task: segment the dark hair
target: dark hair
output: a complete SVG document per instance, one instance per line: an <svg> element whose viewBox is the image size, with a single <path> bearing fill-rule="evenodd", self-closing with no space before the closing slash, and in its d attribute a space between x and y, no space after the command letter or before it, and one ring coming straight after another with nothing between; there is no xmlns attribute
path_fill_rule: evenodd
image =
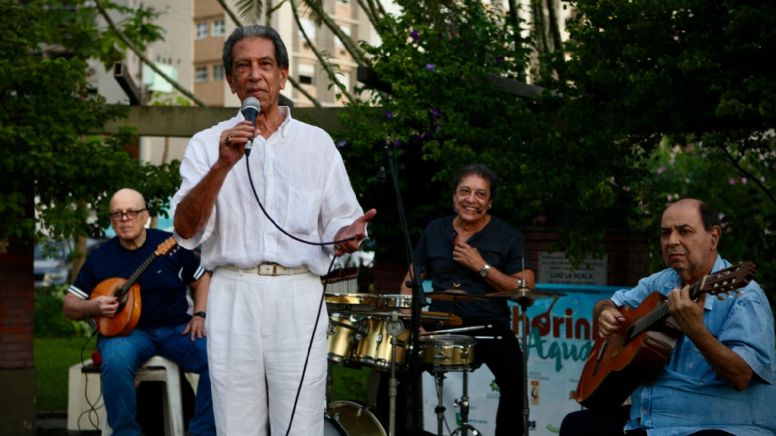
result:
<svg viewBox="0 0 776 436"><path fill-rule="evenodd" d="M457 188L463 178L472 175L480 176L489 183L491 200L494 196L497 183L497 176L490 168L483 164L470 164L463 167L456 175L453 180L453 191Z"/></svg>
<svg viewBox="0 0 776 436"><path fill-rule="evenodd" d="M264 38L272 41L275 48L275 57L278 64L282 69L289 69L289 59L287 50L282 40L279 35L273 28L267 26L255 24L236 28L225 41L223 49L222 60L226 74L231 74L233 65L233 48L236 43L245 38Z"/></svg>
<svg viewBox="0 0 776 436"><path fill-rule="evenodd" d="M702 201L699 201L698 209L702 220L703 225L705 230L709 231L715 226L720 226L721 224L719 213L715 210L708 204Z"/></svg>

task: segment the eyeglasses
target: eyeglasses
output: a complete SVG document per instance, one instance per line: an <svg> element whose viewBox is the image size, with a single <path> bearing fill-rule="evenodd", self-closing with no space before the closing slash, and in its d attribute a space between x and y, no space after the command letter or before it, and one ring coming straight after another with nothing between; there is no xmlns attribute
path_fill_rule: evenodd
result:
<svg viewBox="0 0 776 436"><path fill-rule="evenodd" d="M113 220L118 221L125 217L130 220L134 220L139 214L148 209L145 208L141 209L133 210L131 209L123 212L121 211L111 212L107 215Z"/></svg>

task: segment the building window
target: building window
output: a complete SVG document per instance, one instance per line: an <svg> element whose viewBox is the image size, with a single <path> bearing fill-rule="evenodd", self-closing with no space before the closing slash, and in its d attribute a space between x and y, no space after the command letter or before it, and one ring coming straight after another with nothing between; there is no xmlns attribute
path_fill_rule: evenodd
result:
<svg viewBox="0 0 776 436"><path fill-rule="evenodd" d="M300 19L301 26L311 42L315 45L316 39L316 27L313 21L309 19L305 18ZM306 41L300 30L299 35L300 40L306 45Z"/></svg>
<svg viewBox="0 0 776 436"><path fill-rule="evenodd" d="M217 19L213 21L212 35L215 36L220 36L225 34L225 22L223 18L221 19Z"/></svg>
<svg viewBox="0 0 776 436"><path fill-rule="evenodd" d="M315 69L314 65L308 64L298 64L298 81L302 84L312 85L314 79L315 73Z"/></svg>
<svg viewBox="0 0 776 436"><path fill-rule="evenodd" d="M198 39L202 39L208 37L208 23L206 22L200 22L196 24L196 38Z"/></svg>
<svg viewBox="0 0 776 436"><path fill-rule="evenodd" d="M215 64L212 66L213 74L213 79L214 81L218 81L223 80L225 76L224 69L223 65L219 64Z"/></svg>
<svg viewBox="0 0 776 436"><path fill-rule="evenodd" d="M205 66L198 66L195 70L195 83L203 83L207 81L208 79L208 68Z"/></svg>

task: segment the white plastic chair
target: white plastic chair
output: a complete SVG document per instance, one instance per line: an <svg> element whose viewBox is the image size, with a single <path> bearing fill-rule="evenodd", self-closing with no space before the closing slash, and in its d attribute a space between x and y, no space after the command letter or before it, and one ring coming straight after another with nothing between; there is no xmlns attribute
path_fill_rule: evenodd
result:
<svg viewBox="0 0 776 436"><path fill-rule="evenodd" d="M107 422L102 401L97 402L100 397L100 384L99 373L95 371L82 371L83 365L90 366L92 362L90 358L82 364L71 365L69 373L68 430L85 430L95 422L102 423L102 435L107 436L113 433ZM165 388L163 397L165 432L166 436L184 436L184 429L182 401L179 370L177 365L171 361L160 356L154 356L145 363L136 373L136 381L161 381L165 383ZM86 412L93 406L98 418L90 420ZM86 400L87 395L90 401L99 403L90 406Z"/></svg>

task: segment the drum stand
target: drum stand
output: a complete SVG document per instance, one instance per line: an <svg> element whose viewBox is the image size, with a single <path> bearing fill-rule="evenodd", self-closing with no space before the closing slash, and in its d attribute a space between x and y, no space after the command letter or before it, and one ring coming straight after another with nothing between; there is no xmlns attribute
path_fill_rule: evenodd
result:
<svg viewBox="0 0 776 436"><path fill-rule="evenodd" d="M391 360L390 367L389 392L389 423L388 436L395 436L395 412L396 400L398 388L398 382L396 378L396 356L397 338L404 329L403 321L399 318L399 313L395 310L390 311L390 320L386 325L386 330L391 338Z"/></svg>

